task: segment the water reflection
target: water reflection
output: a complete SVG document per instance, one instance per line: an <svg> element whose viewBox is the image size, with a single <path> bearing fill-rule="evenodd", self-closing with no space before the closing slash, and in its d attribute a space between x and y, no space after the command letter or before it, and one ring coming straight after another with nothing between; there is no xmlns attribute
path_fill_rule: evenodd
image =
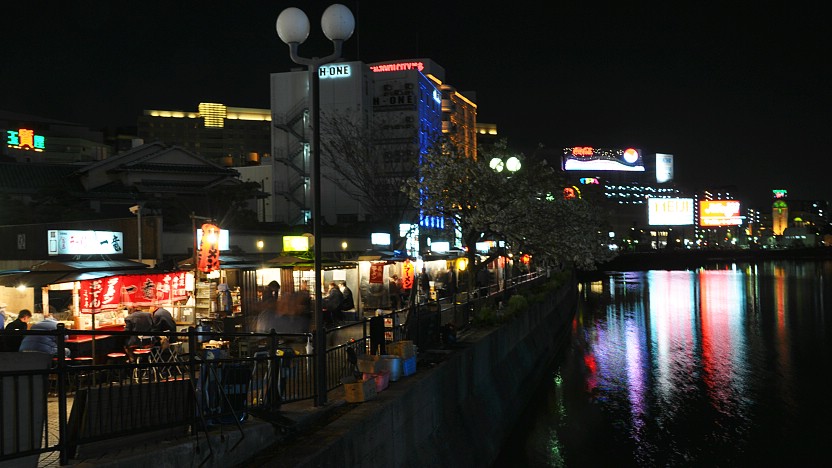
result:
<svg viewBox="0 0 832 468"><path fill-rule="evenodd" d="M832 369L828 298L832 262L773 262L756 265L731 264L693 271L657 271L611 274L602 281L581 285L581 298L573 325L573 345L531 408L535 423L527 425L523 451L499 458L498 467L511 460L514 466L579 466L605 464L641 466L672 465L738 466L753 464L816 464L824 460L832 406L823 383Z"/></svg>

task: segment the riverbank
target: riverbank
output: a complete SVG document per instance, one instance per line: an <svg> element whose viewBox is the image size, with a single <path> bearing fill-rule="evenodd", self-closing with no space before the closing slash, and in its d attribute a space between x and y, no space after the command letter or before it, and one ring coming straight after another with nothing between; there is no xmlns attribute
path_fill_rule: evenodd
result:
<svg viewBox="0 0 832 468"><path fill-rule="evenodd" d="M640 271L660 269L671 270L696 268L710 264L724 262L755 262L775 260L832 260L832 247L818 247L816 248L784 249L750 249L706 250L666 250L643 252L622 253L611 261L601 264L596 268L595 272L620 271Z"/></svg>
<svg viewBox="0 0 832 468"><path fill-rule="evenodd" d="M449 349L420 351L416 374L393 383L373 400L345 405L348 410L316 427L265 450L241 466L282 466L305 467L336 466L490 466L533 395L533 391L547 374L556 352L568 337L577 299L574 280L528 305L529 309L500 324L472 328L460 335L457 343ZM427 363L428 356L442 354L442 359Z"/></svg>

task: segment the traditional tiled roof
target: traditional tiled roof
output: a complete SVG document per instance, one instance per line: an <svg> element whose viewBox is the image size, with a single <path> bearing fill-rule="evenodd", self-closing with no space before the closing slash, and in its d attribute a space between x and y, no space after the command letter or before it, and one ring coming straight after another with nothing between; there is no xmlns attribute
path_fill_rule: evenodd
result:
<svg viewBox="0 0 832 468"><path fill-rule="evenodd" d="M0 193L15 194L32 194L45 187L65 190L71 192L84 192L83 186L74 174L78 167L73 165L60 165L25 163L0 163Z"/></svg>

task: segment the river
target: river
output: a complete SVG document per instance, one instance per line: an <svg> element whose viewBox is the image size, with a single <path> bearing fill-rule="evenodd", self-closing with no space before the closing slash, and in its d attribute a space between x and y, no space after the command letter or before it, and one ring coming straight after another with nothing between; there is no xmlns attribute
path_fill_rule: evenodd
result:
<svg viewBox="0 0 832 468"><path fill-rule="evenodd" d="M580 284L580 297L572 327L571 342L555 360L556 364L540 387L496 461L494 467L671 466L829 466L829 445L832 441L832 393L827 383L832 369L832 261L772 261L759 263L725 263L689 270L662 270L608 273L601 280Z"/></svg>

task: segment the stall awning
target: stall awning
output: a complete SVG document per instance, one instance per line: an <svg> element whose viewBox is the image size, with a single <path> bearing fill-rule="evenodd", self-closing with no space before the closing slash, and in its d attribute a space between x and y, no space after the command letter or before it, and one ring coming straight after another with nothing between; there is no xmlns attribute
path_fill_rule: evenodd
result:
<svg viewBox="0 0 832 468"><path fill-rule="evenodd" d="M271 268L289 268L301 270L309 270L314 269L314 258L312 252L285 252L281 255L270 259L266 261L265 266ZM322 269L325 270L351 269L357 266L354 262L336 260L329 258L322 258L321 263Z"/></svg>
<svg viewBox="0 0 832 468"><path fill-rule="evenodd" d="M263 261L261 257L257 255L227 255L220 253L220 269L224 270L229 269L235 269L248 270L263 268ZM194 259L191 257L178 261L177 266L178 270L190 271L194 270Z"/></svg>
<svg viewBox="0 0 832 468"><path fill-rule="evenodd" d="M370 249L360 254L355 260L358 261L375 261L398 262L404 261L409 258L405 255L402 255L393 251L385 250L374 250Z"/></svg>
<svg viewBox="0 0 832 468"><path fill-rule="evenodd" d="M0 273L0 286L9 287L42 287L51 284L62 283L61 278L69 274L71 272L35 272L27 271L28 272L5 273L7 272Z"/></svg>
<svg viewBox="0 0 832 468"><path fill-rule="evenodd" d="M42 287L55 284L130 274L139 274L156 271L143 263L126 260L96 260L94 261L47 261L32 266L30 270L19 270L0 272L0 286L11 287Z"/></svg>

